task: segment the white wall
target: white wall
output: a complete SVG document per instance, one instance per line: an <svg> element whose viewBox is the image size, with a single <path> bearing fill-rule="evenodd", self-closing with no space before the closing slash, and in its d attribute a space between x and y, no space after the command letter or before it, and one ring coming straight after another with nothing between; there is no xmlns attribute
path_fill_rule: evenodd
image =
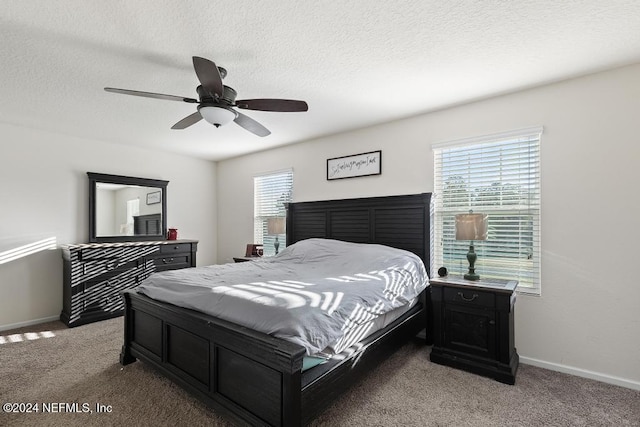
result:
<svg viewBox="0 0 640 427"><path fill-rule="evenodd" d="M640 197L636 197L640 180L640 146L638 116L640 109L640 68L639 64L360 130L341 134L224 161L218 164L218 262L229 262L234 255L242 255L245 244L252 241L253 175L268 171L294 167L294 201L404 194L433 191L433 161L431 147L433 143L535 126L544 126L541 149L542 198L542 297L519 295L516 306L516 345L521 358L526 362L640 389L640 338L640 286L637 279L637 245L640 240L640 228L627 226L628 220L640 211ZM382 175L327 182L325 178L326 158L382 149Z"/></svg>
<svg viewBox="0 0 640 427"><path fill-rule="evenodd" d="M168 180L167 199L168 208L167 225L178 228L180 238L199 240L197 259L197 265L213 264L216 259L216 163L167 153L160 153L92 140L87 140L36 130L0 124L0 255L19 246L46 238L55 237L57 245L88 242L88 180L86 171ZM59 316L62 306L62 285L63 277L61 251L57 249L44 251L0 264L0 330Z"/></svg>

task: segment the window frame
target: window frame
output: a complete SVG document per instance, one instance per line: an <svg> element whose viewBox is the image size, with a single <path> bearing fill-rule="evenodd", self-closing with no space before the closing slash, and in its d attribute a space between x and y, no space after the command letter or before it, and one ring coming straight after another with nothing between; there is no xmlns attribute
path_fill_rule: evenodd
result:
<svg viewBox="0 0 640 427"><path fill-rule="evenodd" d="M453 222L455 214L473 212L489 214L490 235L488 240L473 242L478 258L475 267L481 277L519 281L518 292L541 296L541 202L540 155L543 127L533 127L500 133L433 144L434 188L434 199L432 205L432 272L444 265L452 274L463 274L469 267L465 256L471 242L455 240L455 229ZM459 171L465 171L464 179L460 180L458 194L445 187ZM509 156L503 156L514 162L507 166L501 155L493 159L488 153L508 151ZM491 178L494 173L509 175L506 181L502 179L490 187ZM494 214L493 234L491 219ZM514 243L513 248L503 243ZM461 202L466 196L468 203ZM505 194L511 194L510 198L505 198ZM513 165L518 169L513 173ZM507 181L513 179L515 183ZM446 154L449 158L444 160Z"/></svg>
<svg viewBox="0 0 640 427"><path fill-rule="evenodd" d="M293 169L281 170L263 173L253 177L254 193L254 211L253 215L254 239L254 244L263 244L263 252L264 256L271 256L275 255L275 250L274 243L277 236L279 247L280 252L286 247L286 224L284 233L272 236L267 235L267 219L273 217L284 217L286 222L286 204L292 202L293 194ZM287 187L282 190L275 188L268 189L275 194L264 194L264 191L259 188L261 186L271 185ZM275 201L275 205L271 207L261 206L264 202L268 204ZM267 180L275 180L275 183L268 184ZM277 182L279 176L282 182ZM263 192L261 197L259 192ZM262 201L258 200L260 196Z"/></svg>

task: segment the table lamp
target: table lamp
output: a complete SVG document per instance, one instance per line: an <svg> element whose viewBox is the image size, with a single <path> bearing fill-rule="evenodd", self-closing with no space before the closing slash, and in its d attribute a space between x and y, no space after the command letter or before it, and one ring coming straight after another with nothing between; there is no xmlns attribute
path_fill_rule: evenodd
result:
<svg viewBox="0 0 640 427"><path fill-rule="evenodd" d="M467 214L458 214L455 216L456 236L456 240L470 240L470 246L469 251L467 254L467 259L469 263L469 272L463 276L468 280L476 281L480 279L479 275L475 273L475 268L474 266L477 259L477 256L474 250L474 240L487 240L488 218L488 214L474 213L471 212Z"/></svg>
<svg viewBox="0 0 640 427"><path fill-rule="evenodd" d="M267 219L267 231L268 235L275 235L275 239L274 246L276 255L278 255L279 245L278 235L285 233L285 217L272 217Z"/></svg>

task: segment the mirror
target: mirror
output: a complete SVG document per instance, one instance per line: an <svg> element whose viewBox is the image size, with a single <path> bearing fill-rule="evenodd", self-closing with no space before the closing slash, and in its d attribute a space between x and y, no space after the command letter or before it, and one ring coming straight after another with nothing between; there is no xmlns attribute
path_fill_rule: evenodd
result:
<svg viewBox="0 0 640 427"><path fill-rule="evenodd" d="M166 190L168 181L87 172L90 184L89 201L89 242L112 242L154 240L166 240Z"/></svg>

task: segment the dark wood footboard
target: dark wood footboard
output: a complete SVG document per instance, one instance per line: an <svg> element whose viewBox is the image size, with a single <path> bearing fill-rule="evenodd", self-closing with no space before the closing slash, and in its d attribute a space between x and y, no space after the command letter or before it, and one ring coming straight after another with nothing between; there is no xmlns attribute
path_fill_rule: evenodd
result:
<svg viewBox="0 0 640 427"><path fill-rule="evenodd" d="M218 319L190 310L155 301L134 291L124 292L125 304L125 339L120 358L124 366L138 358L152 365L210 406L240 422L252 425L300 425L301 403L300 399L302 362L305 351L303 347Z"/></svg>
<svg viewBox="0 0 640 427"><path fill-rule="evenodd" d="M423 293L419 304L392 324L363 341L360 350L346 359L336 360L302 373L302 363L305 352L303 347L250 329L191 310L156 301L134 291L128 291L123 294L125 301L125 337L120 358L121 364L126 365L139 359L150 364L222 415L232 418L236 423L252 425L295 426L304 425L311 421L347 388L427 326L425 297L428 293Z"/></svg>

